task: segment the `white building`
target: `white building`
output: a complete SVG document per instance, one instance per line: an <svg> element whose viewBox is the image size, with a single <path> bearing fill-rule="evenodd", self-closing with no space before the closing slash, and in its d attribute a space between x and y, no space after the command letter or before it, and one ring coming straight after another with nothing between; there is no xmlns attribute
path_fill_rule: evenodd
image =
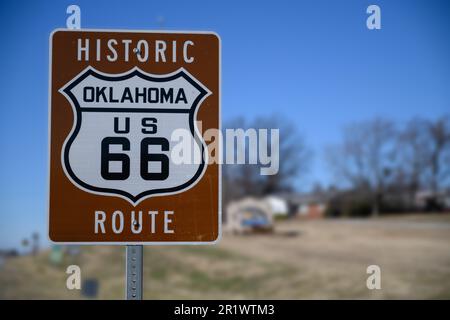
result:
<svg viewBox="0 0 450 320"><path fill-rule="evenodd" d="M287 202L287 201L280 197L276 196L268 196L263 200L267 201L273 213L273 215L278 216L282 216L287 217L289 213L289 208Z"/></svg>

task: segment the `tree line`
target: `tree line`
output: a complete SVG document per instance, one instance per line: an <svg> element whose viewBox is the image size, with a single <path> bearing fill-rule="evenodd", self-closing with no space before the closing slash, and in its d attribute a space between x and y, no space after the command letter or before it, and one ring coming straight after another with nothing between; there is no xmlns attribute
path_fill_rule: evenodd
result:
<svg viewBox="0 0 450 320"><path fill-rule="evenodd" d="M352 124L344 128L342 134L340 143L327 147L325 154L328 165L336 180L340 182L339 186L348 188L348 194L367 208L362 213L367 212L369 206L371 214L376 215L382 212L424 209L429 210L440 210L443 206L442 193L446 192L449 187L450 167L450 116L446 115L432 120L421 118L414 118L403 124L399 124L385 118L377 118ZM417 196L419 191L427 192L424 208L418 208Z"/></svg>
<svg viewBox="0 0 450 320"><path fill-rule="evenodd" d="M343 128L338 142L327 146L322 150L314 150L322 154L334 181L328 188L314 191L327 195L329 215L360 214L369 214L376 215L383 212L426 209L431 210L439 210L444 207L443 196L450 191L450 115L444 115L434 119L414 118L402 124L385 118L376 118L350 124ZM231 200L245 196L260 196L290 192L296 192L296 188L308 174L313 159L313 150L289 119L275 116L258 118L253 121L238 119L229 122L225 127L234 128L280 128L279 150L280 156L280 166L278 174L273 176L259 176L259 165L223 165L223 182L224 204ZM419 192L425 192L425 208L418 208L417 197Z"/></svg>

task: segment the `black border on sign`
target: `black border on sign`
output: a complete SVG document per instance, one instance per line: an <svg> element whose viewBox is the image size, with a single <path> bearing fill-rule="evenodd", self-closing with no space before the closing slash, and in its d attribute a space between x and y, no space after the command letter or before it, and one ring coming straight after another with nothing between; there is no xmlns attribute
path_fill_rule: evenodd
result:
<svg viewBox="0 0 450 320"><path fill-rule="evenodd" d="M75 107L77 120L75 128L64 147L64 165L71 178L75 182L84 188L91 191L104 193L117 194L125 197L131 200L135 205L141 199L151 195L166 193L176 192L184 189L195 183L201 175L205 166L205 161L204 156L205 150L205 146L195 133L194 124L194 116L199 103L208 92L187 74L182 69L169 76L153 77L143 73L138 69L133 69L129 73L119 76L108 76L97 72L91 67L80 75L62 90L72 101ZM137 76L145 80L156 82L167 82L182 77L195 87L200 93L195 100L189 109L159 109L151 108L143 110L131 109L127 109L127 112L182 113L189 112L189 125L191 133L195 140L201 147L201 163L195 175L188 181L181 185L175 187L150 190L145 191L135 196L125 191L109 188L96 187L88 184L79 179L74 173L70 165L69 158L69 150L72 144L79 132L82 120L82 112L99 111L95 109L89 108L82 108L71 91L73 88L90 75L92 75L102 80L109 81L122 81ZM105 111L109 111L124 112L124 108L100 108Z"/></svg>

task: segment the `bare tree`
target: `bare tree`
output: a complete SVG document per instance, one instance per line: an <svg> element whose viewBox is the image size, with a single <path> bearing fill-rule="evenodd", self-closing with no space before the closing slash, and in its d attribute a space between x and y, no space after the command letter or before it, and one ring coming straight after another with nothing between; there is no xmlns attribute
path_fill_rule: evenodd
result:
<svg viewBox="0 0 450 320"><path fill-rule="evenodd" d="M380 205L388 183L392 176L392 172L395 155L395 134L396 130L394 124L390 121L385 119L377 118L376 119L353 124L345 128L343 132L343 140L342 144L330 147L327 151L327 160L336 176L350 184L354 189L358 189L370 193L372 201L372 214L377 216L380 210Z"/></svg>
<svg viewBox="0 0 450 320"><path fill-rule="evenodd" d="M37 255L39 252L39 237L40 239L39 233L35 232L32 235L32 253L33 255Z"/></svg>
<svg viewBox="0 0 450 320"><path fill-rule="evenodd" d="M261 175L260 169L265 166L260 163L254 164L232 165L224 165L223 169L224 187L224 203L231 199L241 197L246 195L261 196L278 192L294 190L296 180L307 172L311 158L311 151L305 142L303 137L298 133L294 125L287 119L276 116L271 117L260 117L251 122L247 122L242 119L236 119L228 123L227 128L239 128L246 129L250 128L261 129L279 129L279 169L276 175ZM248 154L249 149L249 145L245 144L245 153ZM276 142L268 140L269 145Z"/></svg>
<svg viewBox="0 0 450 320"><path fill-rule="evenodd" d="M258 175L258 183L261 187L261 193L265 195L283 191L293 191L296 180L304 177L308 171L312 157L312 151L307 145L304 138L297 130L291 120L277 116L270 117L261 117L256 119L254 123L254 127L263 129L268 128L280 129L280 135L278 148L279 150L279 170L277 174L273 175ZM272 140L271 144L275 143Z"/></svg>
<svg viewBox="0 0 450 320"><path fill-rule="evenodd" d="M430 162L430 153L428 129L429 123L425 120L420 118L416 118L409 121L403 130L399 133L396 147L399 160L396 170L395 176L398 185L402 187L408 193L409 199L409 206L412 207L413 205L415 194L424 186L425 178Z"/></svg>
<svg viewBox="0 0 450 320"><path fill-rule="evenodd" d="M430 121L428 124L429 145L428 145L430 154L429 161L430 172L429 183L434 196L437 197L437 194L440 188L443 188L445 182L448 178L450 174L450 115L445 115L434 121Z"/></svg>
<svg viewBox="0 0 450 320"><path fill-rule="evenodd" d="M29 246L30 243L28 239L26 238L25 238L21 240L21 244L24 249L24 253L25 251L26 253Z"/></svg>

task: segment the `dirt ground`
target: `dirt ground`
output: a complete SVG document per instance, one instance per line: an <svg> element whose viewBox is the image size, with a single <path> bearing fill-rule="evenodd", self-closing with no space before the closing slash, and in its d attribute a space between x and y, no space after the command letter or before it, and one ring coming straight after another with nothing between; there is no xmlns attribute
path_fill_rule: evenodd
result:
<svg viewBox="0 0 450 320"><path fill-rule="evenodd" d="M450 214L442 215L412 215L373 219L348 219L307 221L301 220L292 220L277 222L274 234L246 235L237 236L225 234L217 246L158 246L145 248L144 298L149 299L318 299L400 299L405 298L450 299ZM78 290L68 290L65 284L67 276L66 267L72 263L81 266L82 279L97 279L99 284L98 299L122 299L124 295L125 247L97 246L81 247L81 253L76 256L66 255L63 261L57 265L50 263L48 250L35 257L29 256L9 259L0 268L0 299L49 299L77 299L84 298ZM373 264L381 267L381 290L369 290L366 286L366 267Z"/></svg>

